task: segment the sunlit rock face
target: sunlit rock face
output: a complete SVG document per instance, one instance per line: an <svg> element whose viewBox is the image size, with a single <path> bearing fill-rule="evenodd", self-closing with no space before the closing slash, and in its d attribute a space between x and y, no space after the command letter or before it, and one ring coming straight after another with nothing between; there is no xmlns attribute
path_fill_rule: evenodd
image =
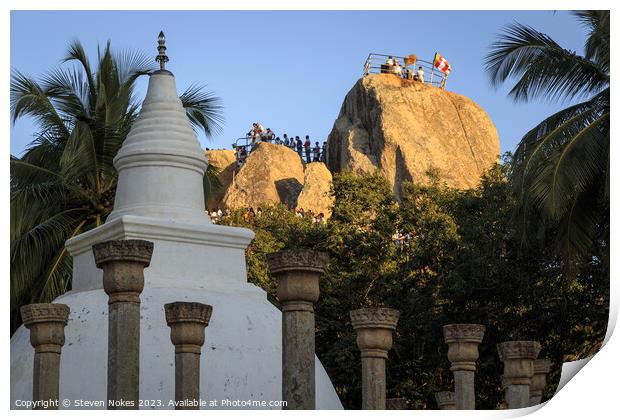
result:
<svg viewBox="0 0 620 420"><path fill-rule="evenodd" d="M315 162L304 164L298 153L288 147L264 142L260 142L248 156L244 163L228 184L225 184L226 192L222 201L222 206L229 209L235 209L251 207L255 209L262 206L280 203L292 208L304 209L317 215L323 213L327 218L331 213L333 198L329 195L332 182L332 175L323 162Z"/></svg>
<svg viewBox="0 0 620 420"><path fill-rule="evenodd" d="M360 79L346 95L337 119L328 138L327 164L332 173L347 169L360 174L372 173L377 170L388 180L397 196L401 194L402 181L428 182L427 172L432 169L450 186L462 189L476 187L482 173L491 167L499 158L500 149L497 131L486 112L469 98L423 83L403 79L393 74L371 74Z"/></svg>
<svg viewBox="0 0 620 420"><path fill-rule="evenodd" d="M169 404L174 398L174 349L165 320L164 304L175 301L194 301L213 305L213 312L202 351L200 379L201 399L217 401L217 405L202 408L255 408L280 409L268 403L281 400L281 312L268 301L263 290L247 282L244 250L255 235L248 229L213 225L205 212L202 180L207 162L178 98L173 74L160 70L150 77L147 95L140 116L114 161L119 177L114 211L104 225L67 241L67 247L74 260L72 290L54 301L70 306L69 322L65 330L66 342L62 350L60 380L60 398L70 400L69 408L84 408L75 405L76 400L97 404L106 401L108 320L107 296L102 288L102 271L96 268L91 248L93 244L114 239L143 239L155 243L150 266L145 271L145 288L141 296L140 398L149 402L145 409L172 408ZM11 338L11 405L17 409L16 400L31 400L33 351L29 341L28 332L22 325ZM317 409L338 409L343 408L321 363L316 361L316 387ZM268 406L240 405L239 401L265 401ZM222 405L222 401L238 401L231 405Z"/></svg>

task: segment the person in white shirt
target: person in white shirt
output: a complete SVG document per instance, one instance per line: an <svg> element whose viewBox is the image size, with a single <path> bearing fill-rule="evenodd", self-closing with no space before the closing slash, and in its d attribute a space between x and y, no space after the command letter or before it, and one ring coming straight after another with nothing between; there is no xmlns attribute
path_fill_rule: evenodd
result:
<svg viewBox="0 0 620 420"><path fill-rule="evenodd" d="M394 74L399 75L397 76L402 77L402 67L401 67L399 62L398 61L396 58L395 63L392 69Z"/></svg>
<svg viewBox="0 0 620 420"><path fill-rule="evenodd" d="M386 62L387 65L391 67L394 66L394 60L392 56L389 56L389 57Z"/></svg>
<svg viewBox="0 0 620 420"><path fill-rule="evenodd" d="M424 72L421 66L420 66L416 73L418 80L419 81L423 83L424 83Z"/></svg>

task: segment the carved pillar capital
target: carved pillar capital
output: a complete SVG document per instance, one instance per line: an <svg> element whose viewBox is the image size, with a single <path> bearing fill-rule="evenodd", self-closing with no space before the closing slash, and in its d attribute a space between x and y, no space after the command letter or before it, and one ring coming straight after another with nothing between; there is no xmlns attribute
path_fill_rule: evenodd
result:
<svg viewBox="0 0 620 420"><path fill-rule="evenodd" d="M439 409L444 410L456 410L456 401L454 392L446 391L442 391L437 393L436 391L435 396Z"/></svg>
<svg viewBox="0 0 620 420"><path fill-rule="evenodd" d="M204 344L205 336L204 330L208 326L212 312L212 306L196 302L173 302L164 305L167 325L171 328L170 338L175 347L175 353L193 353L200 354L202 345Z"/></svg>
<svg viewBox="0 0 620 420"><path fill-rule="evenodd" d="M23 322L26 328L30 329L30 341L36 353L43 353L50 352L60 354L65 341L64 328L67 324L70 310L68 306L63 304L43 303L22 306L20 309Z"/></svg>
<svg viewBox="0 0 620 420"><path fill-rule="evenodd" d="M357 334L357 343L363 357L378 357L387 359L388 353L392 346L392 333L395 329L399 318L399 311L389 308L366 308L350 311L350 317L352 325Z"/></svg>
<svg viewBox="0 0 620 420"><path fill-rule="evenodd" d="M543 392L546 385L547 374L551 371L552 362L548 359L536 359L533 363L534 374L533 375L530 387L530 401L531 405L535 405L539 404L542 400Z"/></svg>
<svg viewBox="0 0 620 420"><path fill-rule="evenodd" d="M282 311L303 311L314 312L313 305L319 298L319 279L323 275L329 259L326 253L305 249L296 249L292 250L285 250L267 255L270 272L278 278L277 295L278 299L282 304Z"/></svg>
<svg viewBox="0 0 620 420"><path fill-rule="evenodd" d="M117 302L127 302L140 303L139 296L144 286L144 268L149 266L153 250L153 243L141 240L113 240L93 245L93 250L96 266L103 269L103 284L105 292L109 295L109 304Z"/></svg>
<svg viewBox="0 0 620 420"><path fill-rule="evenodd" d="M500 359L504 364L504 380L507 385L530 385L534 372L534 361L537 357L541 348L540 343L533 341L511 341L498 344L497 347L499 353Z"/></svg>
<svg viewBox="0 0 620 420"><path fill-rule="evenodd" d="M486 329L484 325L474 324L450 324L443 327L444 340L449 345L448 354L448 358L451 363L451 371L457 371L462 370L475 371L475 364L479 356L478 346L482 341Z"/></svg>

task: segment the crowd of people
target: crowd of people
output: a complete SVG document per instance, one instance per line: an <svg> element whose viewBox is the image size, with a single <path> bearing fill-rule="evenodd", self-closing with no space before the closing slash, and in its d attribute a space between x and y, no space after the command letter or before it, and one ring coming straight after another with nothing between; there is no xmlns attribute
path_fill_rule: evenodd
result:
<svg viewBox="0 0 620 420"><path fill-rule="evenodd" d="M295 209L295 213L296 217L307 217L311 219L313 223L325 223L326 219L324 214L325 213L321 212L318 214L316 214L310 210L303 211L305 210L302 208L298 208L300 209Z"/></svg>
<svg viewBox="0 0 620 420"><path fill-rule="evenodd" d="M290 209L294 212L296 217L309 218L314 223L326 223L326 218L323 212L316 214L310 210L305 210L301 208ZM212 221L216 223L224 216L230 215L227 209L223 210L219 207L206 210ZM249 222L253 219L262 215L262 211L261 207L257 207L255 211L253 207L247 207L244 212L242 217L245 222Z"/></svg>
<svg viewBox="0 0 620 420"><path fill-rule="evenodd" d="M274 133L270 128L265 129L261 123L257 122L252 124L252 128L246 135L246 144L239 144L235 143L233 146L236 152L237 164L238 169L244 164L247 157L260 142L266 142L285 146L295 151L305 163L316 162L325 162L325 152L327 144L325 140L322 145L315 140L314 145L307 134L303 140L298 136L289 136L285 133L281 138Z"/></svg>
<svg viewBox="0 0 620 420"><path fill-rule="evenodd" d="M410 69L406 66L401 66L399 59L392 56L389 56L385 64L381 65L381 73L391 73L403 78L410 80L418 81L424 84L424 71L422 66L419 66L417 70Z"/></svg>
<svg viewBox="0 0 620 420"><path fill-rule="evenodd" d="M296 217L303 218L309 218L314 223L326 223L327 219L323 212L315 213L311 210L305 210L302 208L291 208L291 211L294 211ZM403 233L398 229L392 236L393 243L401 248L410 241L412 237L411 233ZM262 208L257 206L256 210L252 207L247 207L244 212L242 217L245 222L249 222L255 218L261 216L263 212ZM218 207L217 208L213 208L207 211L212 221L216 223L224 216L230 215L228 209L223 210Z"/></svg>
<svg viewBox="0 0 620 420"><path fill-rule="evenodd" d="M410 241L412 237L412 233L403 233L399 230L397 229L395 233L392 236L392 240L394 244L402 248L406 243Z"/></svg>

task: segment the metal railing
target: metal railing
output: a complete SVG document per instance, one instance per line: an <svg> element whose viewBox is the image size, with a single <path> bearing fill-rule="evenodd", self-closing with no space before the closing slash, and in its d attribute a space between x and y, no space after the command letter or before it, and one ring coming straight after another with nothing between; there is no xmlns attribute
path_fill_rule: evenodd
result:
<svg viewBox="0 0 620 420"><path fill-rule="evenodd" d="M414 76L419 67L422 67L424 74L424 83L441 88L445 88L447 77L446 75L434 67L433 63L425 60L416 59L412 64L405 66L405 57L400 56L374 53L370 53L367 58L364 64L364 76L371 74L395 74L402 78L414 80ZM397 61L402 70L399 74L394 72L394 66L387 65L387 61L390 57Z"/></svg>
<svg viewBox="0 0 620 420"><path fill-rule="evenodd" d="M311 145L309 149L302 145L300 148L296 143L294 139L290 139L290 143L286 145L283 140L269 140L261 139L260 137L253 140L251 136L247 135L243 137L238 138L232 143L232 147L235 152L237 163L237 170L241 168L248 156L258 144L264 142L281 145L289 148L299 154L300 158L304 163L319 162L325 162L325 149L321 146L317 152L316 145Z"/></svg>

